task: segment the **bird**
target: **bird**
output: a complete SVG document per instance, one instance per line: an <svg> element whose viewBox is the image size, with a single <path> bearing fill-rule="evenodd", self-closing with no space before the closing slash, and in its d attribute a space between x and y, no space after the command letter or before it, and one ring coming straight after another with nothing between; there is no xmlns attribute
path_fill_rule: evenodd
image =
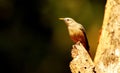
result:
<svg viewBox="0 0 120 73"><path fill-rule="evenodd" d="M88 52L89 52L89 45L88 40L86 34L85 29L82 24L81 24L77 22L73 19L68 17L64 17L66 18L59 18L59 20L63 20L67 26L70 37L74 43L81 43Z"/></svg>

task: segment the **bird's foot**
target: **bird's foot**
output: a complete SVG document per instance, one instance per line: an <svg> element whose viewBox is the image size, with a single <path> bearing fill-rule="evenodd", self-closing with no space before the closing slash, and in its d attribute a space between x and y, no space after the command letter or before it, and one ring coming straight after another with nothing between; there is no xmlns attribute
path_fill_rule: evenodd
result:
<svg viewBox="0 0 120 73"><path fill-rule="evenodd" d="M80 41L79 41L75 43L78 45L80 45Z"/></svg>

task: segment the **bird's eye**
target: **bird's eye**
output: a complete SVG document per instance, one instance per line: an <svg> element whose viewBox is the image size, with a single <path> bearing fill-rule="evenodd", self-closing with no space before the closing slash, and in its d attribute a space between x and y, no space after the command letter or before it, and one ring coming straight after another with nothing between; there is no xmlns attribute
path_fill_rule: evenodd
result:
<svg viewBox="0 0 120 73"><path fill-rule="evenodd" d="M69 21L69 19L66 20Z"/></svg>

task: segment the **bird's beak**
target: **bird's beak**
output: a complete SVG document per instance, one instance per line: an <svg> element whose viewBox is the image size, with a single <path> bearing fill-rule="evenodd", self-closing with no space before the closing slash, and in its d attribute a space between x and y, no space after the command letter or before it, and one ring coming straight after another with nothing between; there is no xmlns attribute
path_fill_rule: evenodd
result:
<svg viewBox="0 0 120 73"><path fill-rule="evenodd" d="M59 18L59 20L64 20L64 18Z"/></svg>

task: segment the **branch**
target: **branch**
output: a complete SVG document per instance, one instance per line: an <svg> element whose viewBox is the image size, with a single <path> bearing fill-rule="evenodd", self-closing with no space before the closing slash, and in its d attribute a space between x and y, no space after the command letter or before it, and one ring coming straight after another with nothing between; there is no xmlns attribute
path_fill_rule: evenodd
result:
<svg viewBox="0 0 120 73"><path fill-rule="evenodd" d="M83 47L81 43L80 44L76 43L78 44L73 45L73 48L71 52L73 60L70 62L70 66L72 73L93 73L94 71L94 65L91 58L90 57L88 53L84 47Z"/></svg>

